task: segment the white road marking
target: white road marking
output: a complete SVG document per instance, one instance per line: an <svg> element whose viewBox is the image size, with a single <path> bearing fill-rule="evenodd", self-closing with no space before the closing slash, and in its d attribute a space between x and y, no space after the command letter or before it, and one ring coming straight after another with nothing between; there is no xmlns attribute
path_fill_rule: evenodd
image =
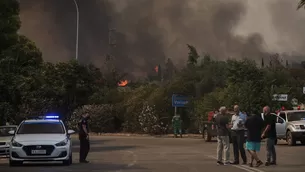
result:
<svg viewBox="0 0 305 172"><path fill-rule="evenodd" d="M241 166L252 170L256 172L266 172L264 171L263 171L259 169L255 168L251 168L251 167L245 165L241 165Z"/></svg>
<svg viewBox="0 0 305 172"><path fill-rule="evenodd" d="M133 151L125 151L132 155L133 159L130 163L127 164L127 168L129 168L135 165L137 162L138 157L137 156ZM125 169L119 169L121 170L117 170L114 172L121 172Z"/></svg>
<svg viewBox="0 0 305 172"><path fill-rule="evenodd" d="M132 151L126 151L129 153L133 156L133 161L127 165L127 167L131 167L135 165L137 163L137 159L138 159L136 154Z"/></svg>
<svg viewBox="0 0 305 172"><path fill-rule="evenodd" d="M173 161L167 158L166 157L168 153L166 152L162 152L159 154L162 158L166 158L170 163L173 163L179 165L183 167L186 167L190 169L190 171L197 172L198 172L197 168L193 167L185 166L187 165L182 165L182 164L175 161Z"/></svg>
<svg viewBox="0 0 305 172"><path fill-rule="evenodd" d="M254 168L249 167L245 165L231 165L231 166L244 170L248 172L264 172L264 171ZM216 160L218 159L214 156L206 155L205 156Z"/></svg>

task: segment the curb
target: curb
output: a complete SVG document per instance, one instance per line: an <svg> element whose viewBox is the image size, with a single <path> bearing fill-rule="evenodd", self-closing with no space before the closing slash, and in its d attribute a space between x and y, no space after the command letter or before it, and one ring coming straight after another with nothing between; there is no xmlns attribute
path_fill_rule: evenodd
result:
<svg viewBox="0 0 305 172"><path fill-rule="evenodd" d="M90 136L116 136L133 137L150 137L167 138L173 138L174 136L174 134L158 135L141 134L127 133L90 133ZM202 135L200 134L185 134L184 133L183 138L201 138L202 140ZM72 137L78 137L77 134L73 134L75 135L72 135Z"/></svg>

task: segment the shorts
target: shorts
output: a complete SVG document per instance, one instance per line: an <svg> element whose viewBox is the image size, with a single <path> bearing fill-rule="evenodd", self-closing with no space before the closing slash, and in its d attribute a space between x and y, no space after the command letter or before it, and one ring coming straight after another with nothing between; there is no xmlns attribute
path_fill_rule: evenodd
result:
<svg viewBox="0 0 305 172"><path fill-rule="evenodd" d="M249 150L259 152L260 151L261 143L259 142L248 142L247 140L246 145L246 149Z"/></svg>

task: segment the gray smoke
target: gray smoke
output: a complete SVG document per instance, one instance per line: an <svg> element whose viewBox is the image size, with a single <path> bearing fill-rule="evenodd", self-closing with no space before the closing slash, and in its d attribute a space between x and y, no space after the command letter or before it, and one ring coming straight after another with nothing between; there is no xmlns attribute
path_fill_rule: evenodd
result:
<svg viewBox="0 0 305 172"><path fill-rule="evenodd" d="M194 45L199 52L211 54L215 58L219 59L248 57L254 59L265 57L274 52L301 55L305 54L305 39L302 35L305 28L304 15L305 11L296 11L297 1L278 0L161 0L78 0L80 11L80 34L79 57L82 62L91 62L98 66L103 66L106 54L110 52L115 56L114 64L124 71L132 72L136 75L152 71L154 66L164 62L166 58L171 58L175 64L181 64L186 61L187 51L186 44ZM53 62L70 60L75 57L76 13L73 0L23 0L21 4L21 18L23 22L21 32L36 42L43 52L45 60ZM115 38L117 46L111 49L108 43L109 28L116 28Z"/></svg>

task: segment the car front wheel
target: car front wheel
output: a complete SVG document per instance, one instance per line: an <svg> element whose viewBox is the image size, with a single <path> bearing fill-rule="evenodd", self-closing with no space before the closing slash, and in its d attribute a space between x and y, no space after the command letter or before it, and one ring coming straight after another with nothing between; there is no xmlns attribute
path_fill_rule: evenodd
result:
<svg viewBox="0 0 305 172"><path fill-rule="evenodd" d="M72 164L73 159L72 154L70 155L68 160L64 160L63 162L63 166L64 165L68 166Z"/></svg>
<svg viewBox="0 0 305 172"><path fill-rule="evenodd" d="M9 161L9 165L12 166L19 166L23 165L23 162L21 161L15 161L10 159Z"/></svg>
<svg viewBox="0 0 305 172"><path fill-rule="evenodd" d="M292 131L287 131L286 136L288 145L291 146L295 146L296 144L296 140L293 136L291 132Z"/></svg>

